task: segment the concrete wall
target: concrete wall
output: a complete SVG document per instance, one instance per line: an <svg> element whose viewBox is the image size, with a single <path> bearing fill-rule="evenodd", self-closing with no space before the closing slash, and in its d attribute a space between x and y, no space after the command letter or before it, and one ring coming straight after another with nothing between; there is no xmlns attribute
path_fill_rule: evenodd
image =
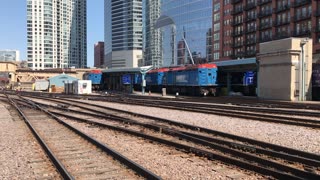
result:
<svg viewBox="0 0 320 180"><path fill-rule="evenodd" d="M16 76L17 64L14 62L8 62L0 61L0 72L3 73L9 73L11 75L11 79L9 80L12 82L16 82Z"/></svg>
<svg viewBox="0 0 320 180"><path fill-rule="evenodd" d="M143 58L142 54L142 50L129 50L125 51L113 51L111 57L110 56L110 54L107 54L106 58L107 60L106 65L107 63L108 68L122 68L126 67L127 68L131 68L138 67L138 62ZM110 62L110 57L112 59Z"/></svg>
<svg viewBox="0 0 320 180"><path fill-rule="evenodd" d="M284 100L295 101L299 100L299 93L301 82L302 82L300 74L300 66L299 64L302 58L300 42L306 38L288 38L280 40L263 43L260 44L260 52L258 55L259 65L258 84L258 97L268 99L275 99ZM311 99L311 84L312 62L312 41L310 38L305 46L304 44L304 58L306 63L305 80L306 95L306 99Z"/></svg>

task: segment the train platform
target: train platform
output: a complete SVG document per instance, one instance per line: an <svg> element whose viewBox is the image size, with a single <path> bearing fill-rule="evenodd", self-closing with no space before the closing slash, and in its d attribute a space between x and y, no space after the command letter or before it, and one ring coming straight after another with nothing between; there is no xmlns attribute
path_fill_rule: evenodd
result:
<svg viewBox="0 0 320 180"><path fill-rule="evenodd" d="M131 94L141 96L151 96L155 97L170 98L180 98L178 97L182 98L184 96L179 96L178 94L178 96L170 94L167 94L163 96L161 93L151 92L145 92L145 94L141 94L143 93L140 91L135 91Z"/></svg>

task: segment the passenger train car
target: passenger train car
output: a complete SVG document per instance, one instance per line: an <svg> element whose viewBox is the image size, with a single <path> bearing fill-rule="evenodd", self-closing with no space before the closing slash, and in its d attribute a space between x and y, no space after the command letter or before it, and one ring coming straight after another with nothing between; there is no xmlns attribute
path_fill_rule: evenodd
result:
<svg viewBox="0 0 320 180"><path fill-rule="evenodd" d="M91 71L84 74L83 77L84 80L91 80L92 84L92 90L100 90L102 87L102 71L100 70L91 70Z"/></svg>
<svg viewBox="0 0 320 180"><path fill-rule="evenodd" d="M217 90L216 91L217 85L217 66L214 64L199 64L195 65L187 65L183 66L167 67L156 69L149 71L146 75L146 90L161 92L161 88L166 88L167 93L175 93L177 92L184 95L215 95ZM139 83L139 80L135 81L135 82Z"/></svg>

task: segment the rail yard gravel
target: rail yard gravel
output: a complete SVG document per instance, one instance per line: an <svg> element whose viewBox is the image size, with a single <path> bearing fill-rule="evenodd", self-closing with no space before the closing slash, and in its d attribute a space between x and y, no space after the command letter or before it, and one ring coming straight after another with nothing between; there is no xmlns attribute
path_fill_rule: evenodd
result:
<svg viewBox="0 0 320 180"><path fill-rule="evenodd" d="M320 154L320 130L295 126L249 120L242 119L199 113L195 113L183 111L151 107L132 105L128 105L115 103L83 100L78 100L81 101L123 110L157 117L170 119L176 121L211 129L250 138L275 144L308 152Z"/></svg>
<svg viewBox="0 0 320 180"><path fill-rule="evenodd" d="M66 121L82 131L102 142L121 153L132 160L165 179L175 180L188 179L262 179L262 176L249 174L242 172L238 169L234 168L234 169L219 163L214 162L206 159L182 152L178 151L173 148L151 142L146 140L110 130L88 125L84 126L84 124L69 120Z"/></svg>
<svg viewBox="0 0 320 180"><path fill-rule="evenodd" d="M41 147L33 136L24 122L18 116L17 112L8 110L9 106L0 101L0 124L1 122L0 131L0 179L60 179L60 175L56 171L54 167L46 156Z"/></svg>

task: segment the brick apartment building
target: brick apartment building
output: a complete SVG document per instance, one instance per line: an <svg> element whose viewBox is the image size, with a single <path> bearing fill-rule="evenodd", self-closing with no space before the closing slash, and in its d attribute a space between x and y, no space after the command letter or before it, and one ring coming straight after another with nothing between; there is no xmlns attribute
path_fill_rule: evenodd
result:
<svg viewBox="0 0 320 180"><path fill-rule="evenodd" d="M222 60L244 58L255 57L259 50L259 43L291 37L308 37L313 39L313 58L316 62L320 57L320 1L314 0L213 0L213 42L212 44L213 60Z"/></svg>
<svg viewBox="0 0 320 180"><path fill-rule="evenodd" d="M96 42L98 43L94 44L94 67L97 67L98 68L103 66L104 64L104 42Z"/></svg>

